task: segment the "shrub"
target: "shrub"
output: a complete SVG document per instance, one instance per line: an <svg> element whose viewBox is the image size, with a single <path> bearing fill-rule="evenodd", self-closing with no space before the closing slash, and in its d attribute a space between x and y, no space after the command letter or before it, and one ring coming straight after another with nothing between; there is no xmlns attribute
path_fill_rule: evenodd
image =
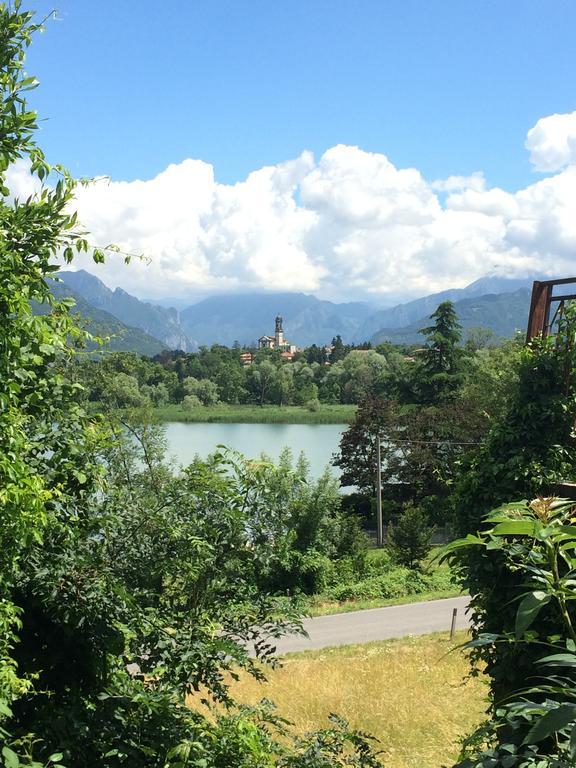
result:
<svg viewBox="0 0 576 768"><path fill-rule="evenodd" d="M202 405L199 399L196 395L186 395L183 400L181 406L183 411L190 411L201 406Z"/></svg>
<svg viewBox="0 0 576 768"><path fill-rule="evenodd" d="M391 529L390 542L395 560L400 564L410 568L420 568L421 562L429 552L433 528L428 525L428 518L423 510L408 503L396 525Z"/></svg>
<svg viewBox="0 0 576 768"><path fill-rule="evenodd" d="M414 571L404 567L392 567L385 573L369 577L355 582L345 583L339 583L326 592L326 596L330 599L340 601L359 599L387 599L405 597L421 594L430 591L446 591L455 588L455 582L449 570L438 570L429 575Z"/></svg>

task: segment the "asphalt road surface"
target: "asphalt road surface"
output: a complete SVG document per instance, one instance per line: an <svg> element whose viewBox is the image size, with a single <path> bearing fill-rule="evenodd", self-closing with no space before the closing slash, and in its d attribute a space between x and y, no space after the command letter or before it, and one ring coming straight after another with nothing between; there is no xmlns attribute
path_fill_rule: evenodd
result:
<svg viewBox="0 0 576 768"><path fill-rule="evenodd" d="M276 641L277 653L281 655L286 653L403 637L410 635L422 635L440 631L449 633L451 624L453 609L457 609L456 629L466 629L469 623L465 611L469 600L468 596L445 599L319 617L304 620L303 625L310 637L288 636Z"/></svg>

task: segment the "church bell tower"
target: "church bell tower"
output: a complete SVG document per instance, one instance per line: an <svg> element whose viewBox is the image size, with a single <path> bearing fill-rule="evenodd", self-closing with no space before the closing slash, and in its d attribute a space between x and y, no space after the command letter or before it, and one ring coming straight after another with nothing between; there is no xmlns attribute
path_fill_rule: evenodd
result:
<svg viewBox="0 0 576 768"><path fill-rule="evenodd" d="M282 316L278 315L275 319L275 344L276 348L281 348L284 344L284 339L282 323Z"/></svg>

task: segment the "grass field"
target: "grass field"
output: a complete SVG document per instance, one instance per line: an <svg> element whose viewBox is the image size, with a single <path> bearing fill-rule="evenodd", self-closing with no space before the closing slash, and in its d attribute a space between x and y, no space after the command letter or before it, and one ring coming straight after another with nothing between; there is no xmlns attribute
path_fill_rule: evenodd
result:
<svg viewBox="0 0 576 768"><path fill-rule="evenodd" d="M358 611L363 610L443 599L460 596L463 592L457 588L452 589L432 591L418 594L412 594L400 597L387 598L359 599L343 601L333 601L325 599L320 595L307 598L305 604L306 613L313 617Z"/></svg>
<svg viewBox="0 0 576 768"><path fill-rule="evenodd" d="M437 768L450 764L458 756L459 740L483 720L486 688L479 678L468 679L469 663L463 650L449 651L466 638L462 632L451 645L445 634L374 643L289 655L281 668L267 672L269 682L262 684L245 675L232 686L233 697L244 703L253 704L265 697L275 702L281 715L292 721L297 732L302 733L324 727L331 711L345 717L353 726L371 733L380 739L381 759L387 768Z"/></svg>
<svg viewBox="0 0 576 768"><path fill-rule="evenodd" d="M322 404L317 411L311 411L302 406L274 406L232 405L202 406L189 410L183 410L180 405L175 404L152 409L153 415L161 422L179 421L184 422L254 423L322 424L346 424L351 422L356 412L356 405L332 405Z"/></svg>

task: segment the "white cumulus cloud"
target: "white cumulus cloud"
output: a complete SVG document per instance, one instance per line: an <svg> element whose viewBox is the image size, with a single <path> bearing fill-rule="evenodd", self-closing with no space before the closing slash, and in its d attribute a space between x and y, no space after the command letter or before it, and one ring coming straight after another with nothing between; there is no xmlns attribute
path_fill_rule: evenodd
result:
<svg viewBox="0 0 576 768"><path fill-rule="evenodd" d="M111 287L119 286L142 297L193 296L219 291L299 290L338 300L372 297L376 301L390 294L421 295L452 286L462 286L493 270L516 276L537 272L563 276L574 271L576 256L576 113L542 118L529 133L526 143L536 168L554 173L514 193L488 185L481 172L428 182L416 168L397 168L385 155L343 145L334 146L317 159L307 152L293 160L253 171L244 181L231 185L216 183L212 166L192 158L170 166L152 180L126 182L100 179L77 193L78 212L94 243L102 245L112 242L128 253L142 253L148 258L126 265L114 255L97 271L86 256L77 260L74 266L92 269ZM10 170L12 188L22 194L34 188L21 163Z"/></svg>
<svg viewBox="0 0 576 768"><path fill-rule="evenodd" d="M576 111L568 114L555 114L540 119L532 129L528 132L525 144L530 153L530 159L536 170L544 172L554 172L562 169L569 165L576 163Z"/></svg>

